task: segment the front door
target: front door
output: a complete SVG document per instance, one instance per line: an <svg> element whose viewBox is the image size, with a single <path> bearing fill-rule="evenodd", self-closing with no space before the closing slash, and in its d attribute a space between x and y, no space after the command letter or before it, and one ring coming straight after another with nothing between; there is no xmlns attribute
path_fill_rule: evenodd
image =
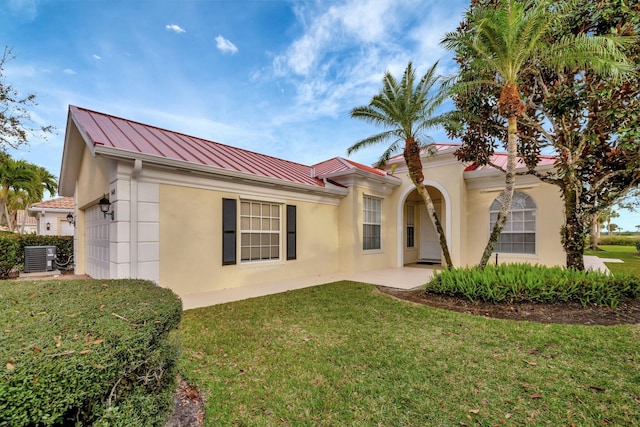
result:
<svg viewBox="0 0 640 427"><path fill-rule="evenodd" d="M425 205L421 204L419 207L420 229L419 256L420 260L428 260L441 262L441 250L438 235L430 219ZM434 202L434 205L436 212L440 212L441 206L439 202Z"/></svg>

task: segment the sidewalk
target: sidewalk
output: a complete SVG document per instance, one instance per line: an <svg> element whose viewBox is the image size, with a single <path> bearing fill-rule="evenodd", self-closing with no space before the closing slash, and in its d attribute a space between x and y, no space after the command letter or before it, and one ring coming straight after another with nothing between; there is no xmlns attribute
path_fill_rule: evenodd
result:
<svg viewBox="0 0 640 427"><path fill-rule="evenodd" d="M244 287L223 289L214 291L191 294L182 296L184 310L219 304L294 290L344 280L367 283L403 289L410 289L424 285L433 276L433 269L417 267L403 267L374 270L360 273L337 273L305 277L296 279L258 284Z"/></svg>

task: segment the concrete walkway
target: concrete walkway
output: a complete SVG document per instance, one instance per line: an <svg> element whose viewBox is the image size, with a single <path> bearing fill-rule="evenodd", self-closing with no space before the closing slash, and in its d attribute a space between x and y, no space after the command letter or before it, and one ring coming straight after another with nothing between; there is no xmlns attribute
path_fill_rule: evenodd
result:
<svg viewBox="0 0 640 427"><path fill-rule="evenodd" d="M224 289L181 296L184 310L203 307L257 297L309 287L339 281L346 280L402 289L412 289L426 284L433 275L434 269L440 267L428 266L409 266L411 267L381 269L358 273L339 273L325 274L275 282L270 282L235 288ZM585 269L609 273L609 269L605 266L605 262L624 262L618 259L607 259L594 256L584 256Z"/></svg>
<svg viewBox="0 0 640 427"><path fill-rule="evenodd" d="M254 285L186 295L181 297L184 310L219 304L278 293L339 281L346 280L404 289L412 289L423 285L428 282L433 275L433 268L417 267L405 267L374 270L360 273L336 273L304 277L303 278L258 284Z"/></svg>
<svg viewBox="0 0 640 427"><path fill-rule="evenodd" d="M603 273L610 274L610 270L608 268L604 263L623 263L624 261L617 259L604 258L600 258L596 256L586 256L585 254L584 259L585 270L599 271Z"/></svg>

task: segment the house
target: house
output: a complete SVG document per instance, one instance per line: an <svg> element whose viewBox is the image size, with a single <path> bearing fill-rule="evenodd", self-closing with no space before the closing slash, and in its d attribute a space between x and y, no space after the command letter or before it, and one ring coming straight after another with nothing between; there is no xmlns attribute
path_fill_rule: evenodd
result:
<svg viewBox="0 0 640 427"><path fill-rule="evenodd" d="M75 240L76 273L99 278L147 278L182 295L334 272L355 272L420 263L441 263L440 247L421 200L413 186L401 156L391 159L386 170L376 169L338 156L311 166L284 160L70 105L59 185L59 194L75 198L76 233ZM505 177L493 168L460 163L455 157L456 144L438 144L434 155L424 158L425 181L442 220L455 266L475 265L480 258L494 220ZM500 262L525 262L559 266L566 261L559 234L563 220L562 205L558 189L529 175L518 176L509 220L496 251ZM552 168L553 158L541 157L540 169ZM493 160L497 163L505 160L499 153Z"/></svg>
<svg viewBox="0 0 640 427"><path fill-rule="evenodd" d="M18 210L16 213L16 222L18 229L21 234L33 234L37 233L37 226L38 226L36 218L31 216L27 215L27 211L23 210Z"/></svg>
<svg viewBox="0 0 640 427"><path fill-rule="evenodd" d="M69 220L68 216L73 214L75 209L75 205L73 197L58 197L53 199L31 204L28 208L28 215L35 218L37 223L35 231L38 235L61 236L74 236L74 226L73 219Z"/></svg>

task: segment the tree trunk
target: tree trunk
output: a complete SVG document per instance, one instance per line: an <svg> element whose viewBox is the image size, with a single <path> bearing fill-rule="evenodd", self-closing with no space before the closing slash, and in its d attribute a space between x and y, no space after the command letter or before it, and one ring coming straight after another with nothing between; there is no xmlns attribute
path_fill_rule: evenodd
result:
<svg viewBox="0 0 640 427"><path fill-rule="evenodd" d="M589 239L590 245L590 249L596 251L600 250L598 246L599 233L599 229L600 225L598 219L600 213L595 213L591 215L590 237Z"/></svg>
<svg viewBox="0 0 640 427"><path fill-rule="evenodd" d="M8 230L8 231L13 232L12 222L11 218L9 214L7 203L5 201L4 206L4 213L3 213L6 219ZM1 220L1 216L0 214L0 218Z"/></svg>
<svg viewBox="0 0 640 427"><path fill-rule="evenodd" d="M563 196L565 207L565 224L562 228L562 241L567 257L566 264L567 268L572 268L578 270L584 270L584 254L585 242L584 240L586 231L583 225L583 219L579 207L577 190L569 184L563 187Z"/></svg>
<svg viewBox="0 0 640 427"><path fill-rule="evenodd" d="M508 117L508 129L507 152L508 156L507 160L505 182L505 189L502 195L502 204L495 224L491 233L478 267L481 269L485 268L499 238L505 223L512 199L515 186L515 174L517 154L517 116L513 115Z"/></svg>
<svg viewBox="0 0 640 427"><path fill-rule="evenodd" d="M423 182L424 178L422 170L422 162L420 156L420 147L413 138L408 138L405 143L404 156L408 169L410 177L413 183L424 202L431 221L439 237L439 241L445 262L445 268L452 268L453 266L445 234L434 207L433 202Z"/></svg>

